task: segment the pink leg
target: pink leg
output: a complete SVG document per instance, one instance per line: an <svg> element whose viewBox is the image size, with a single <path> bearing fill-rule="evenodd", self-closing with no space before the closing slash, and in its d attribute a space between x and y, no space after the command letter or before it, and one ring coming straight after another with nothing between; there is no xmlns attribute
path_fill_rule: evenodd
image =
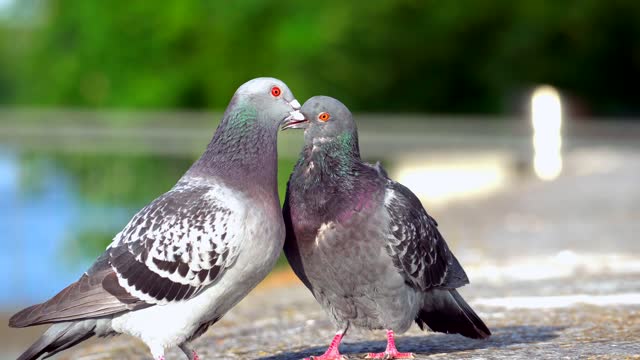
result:
<svg viewBox="0 0 640 360"><path fill-rule="evenodd" d="M179 345L180 348L186 356L187 356L188 360L198 360L200 359L198 355L195 350L192 350L188 345L183 343L184 344Z"/></svg>
<svg viewBox="0 0 640 360"><path fill-rule="evenodd" d="M341 360L346 359L339 352L338 348L342 339L344 335L344 332L338 332L334 337L329 347L325 353L320 356L311 356L310 358L306 358L303 360Z"/></svg>
<svg viewBox="0 0 640 360"><path fill-rule="evenodd" d="M394 334L392 330L387 330L387 346L385 352L381 353L371 353L367 354L366 358L369 359L410 359L414 358L413 353L402 353L397 350L395 343Z"/></svg>

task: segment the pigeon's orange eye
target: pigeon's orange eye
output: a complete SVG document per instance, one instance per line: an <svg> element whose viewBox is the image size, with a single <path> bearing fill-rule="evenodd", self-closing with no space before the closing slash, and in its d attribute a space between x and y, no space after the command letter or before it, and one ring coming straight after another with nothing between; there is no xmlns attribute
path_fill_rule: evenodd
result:
<svg viewBox="0 0 640 360"><path fill-rule="evenodd" d="M280 96L282 92L280 88L277 86L273 86L271 89L271 95L275 97L276 97Z"/></svg>
<svg viewBox="0 0 640 360"><path fill-rule="evenodd" d="M325 122L329 120L331 116L330 115L330 114L326 112L323 112L319 114L318 117L319 120Z"/></svg>

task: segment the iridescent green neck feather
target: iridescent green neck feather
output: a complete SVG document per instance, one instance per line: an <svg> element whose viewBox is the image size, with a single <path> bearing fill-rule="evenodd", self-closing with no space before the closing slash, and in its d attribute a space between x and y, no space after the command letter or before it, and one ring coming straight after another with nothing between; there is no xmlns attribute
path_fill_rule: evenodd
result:
<svg viewBox="0 0 640 360"><path fill-rule="evenodd" d="M335 171L341 176L347 176L351 174L354 161L360 161L359 148L358 150L357 138L351 133L344 132L331 141L326 144L326 155L333 154L330 156L326 156L333 158L333 166L335 166Z"/></svg>
<svg viewBox="0 0 640 360"><path fill-rule="evenodd" d="M277 151L277 123L273 121L265 121L252 104L234 99L227 109L222 120L204 154L193 166L190 171L193 174L206 176L210 175L228 179L238 183L249 183L260 185L276 186Z"/></svg>
<svg viewBox="0 0 640 360"><path fill-rule="evenodd" d="M333 138L317 138L313 139L313 144L306 144L304 148L296 169L296 176L300 176L305 187L310 188L321 183L325 184L330 183L340 183L344 189L349 189L352 184L352 180L354 180L359 173L362 166L362 161L360 157L357 134L345 132Z"/></svg>

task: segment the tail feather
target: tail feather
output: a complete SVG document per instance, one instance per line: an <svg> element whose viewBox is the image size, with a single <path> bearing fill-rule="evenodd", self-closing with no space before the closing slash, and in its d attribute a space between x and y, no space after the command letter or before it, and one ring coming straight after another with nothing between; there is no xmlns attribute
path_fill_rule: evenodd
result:
<svg viewBox="0 0 640 360"><path fill-rule="evenodd" d="M22 310L12 316L9 321L9 326L16 328L26 327L32 325L36 325L31 323L34 321L32 320L32 314L37 311L41 308L43 304L36 304Z"/></svg>
<svg viewBox="0 0 640 360"><path fill-rule="evenodd" d="M95 333L96 322L92 320L78 322L54 324L33 344L16 360L35 360L44 355L43 358L47 358L59 352L64 350L92 337Z"/></svg>
<svg viewBox="0 0 640 360"><path fill-rule="evenodd" d="M435 289L430 291L423 307L418 314L415 320L423 331L426 324L433 331L448 333L460 334L467 337L477 339L483 339L488 337L492 334L489 329L455 289Z"/></svg>

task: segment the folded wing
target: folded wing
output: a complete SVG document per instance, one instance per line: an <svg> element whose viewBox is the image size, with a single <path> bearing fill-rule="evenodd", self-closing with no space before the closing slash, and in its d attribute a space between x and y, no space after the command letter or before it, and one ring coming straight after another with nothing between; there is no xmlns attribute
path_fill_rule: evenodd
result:
<svg viewBox="0 0 640 360"><path fill-rule="evenodd" d="M418 198L406 187L396 182L389 180L385 196L385 207L390 217L390 221L387 239L387 249L393 260L396 267L404 277L406 282L412 286L423 291L437 287L457 288L468 283L468 279L463 269L451 252L437 227L437 223L432 217L428 215Z"/></svg>
<svg viewBox="0 0 640 360"><path fill-rule="evenodd" d="M25 309L10 318L10 326L17 327L98 317L102 317L155 305L188 300L221 278L227 268L234 264L243 237L241 231L245 215L245 207L236 193L218 185L204 185L192 186L180 182L177 186L138 212L91 268L77 281L46 302Z"/></svg>

